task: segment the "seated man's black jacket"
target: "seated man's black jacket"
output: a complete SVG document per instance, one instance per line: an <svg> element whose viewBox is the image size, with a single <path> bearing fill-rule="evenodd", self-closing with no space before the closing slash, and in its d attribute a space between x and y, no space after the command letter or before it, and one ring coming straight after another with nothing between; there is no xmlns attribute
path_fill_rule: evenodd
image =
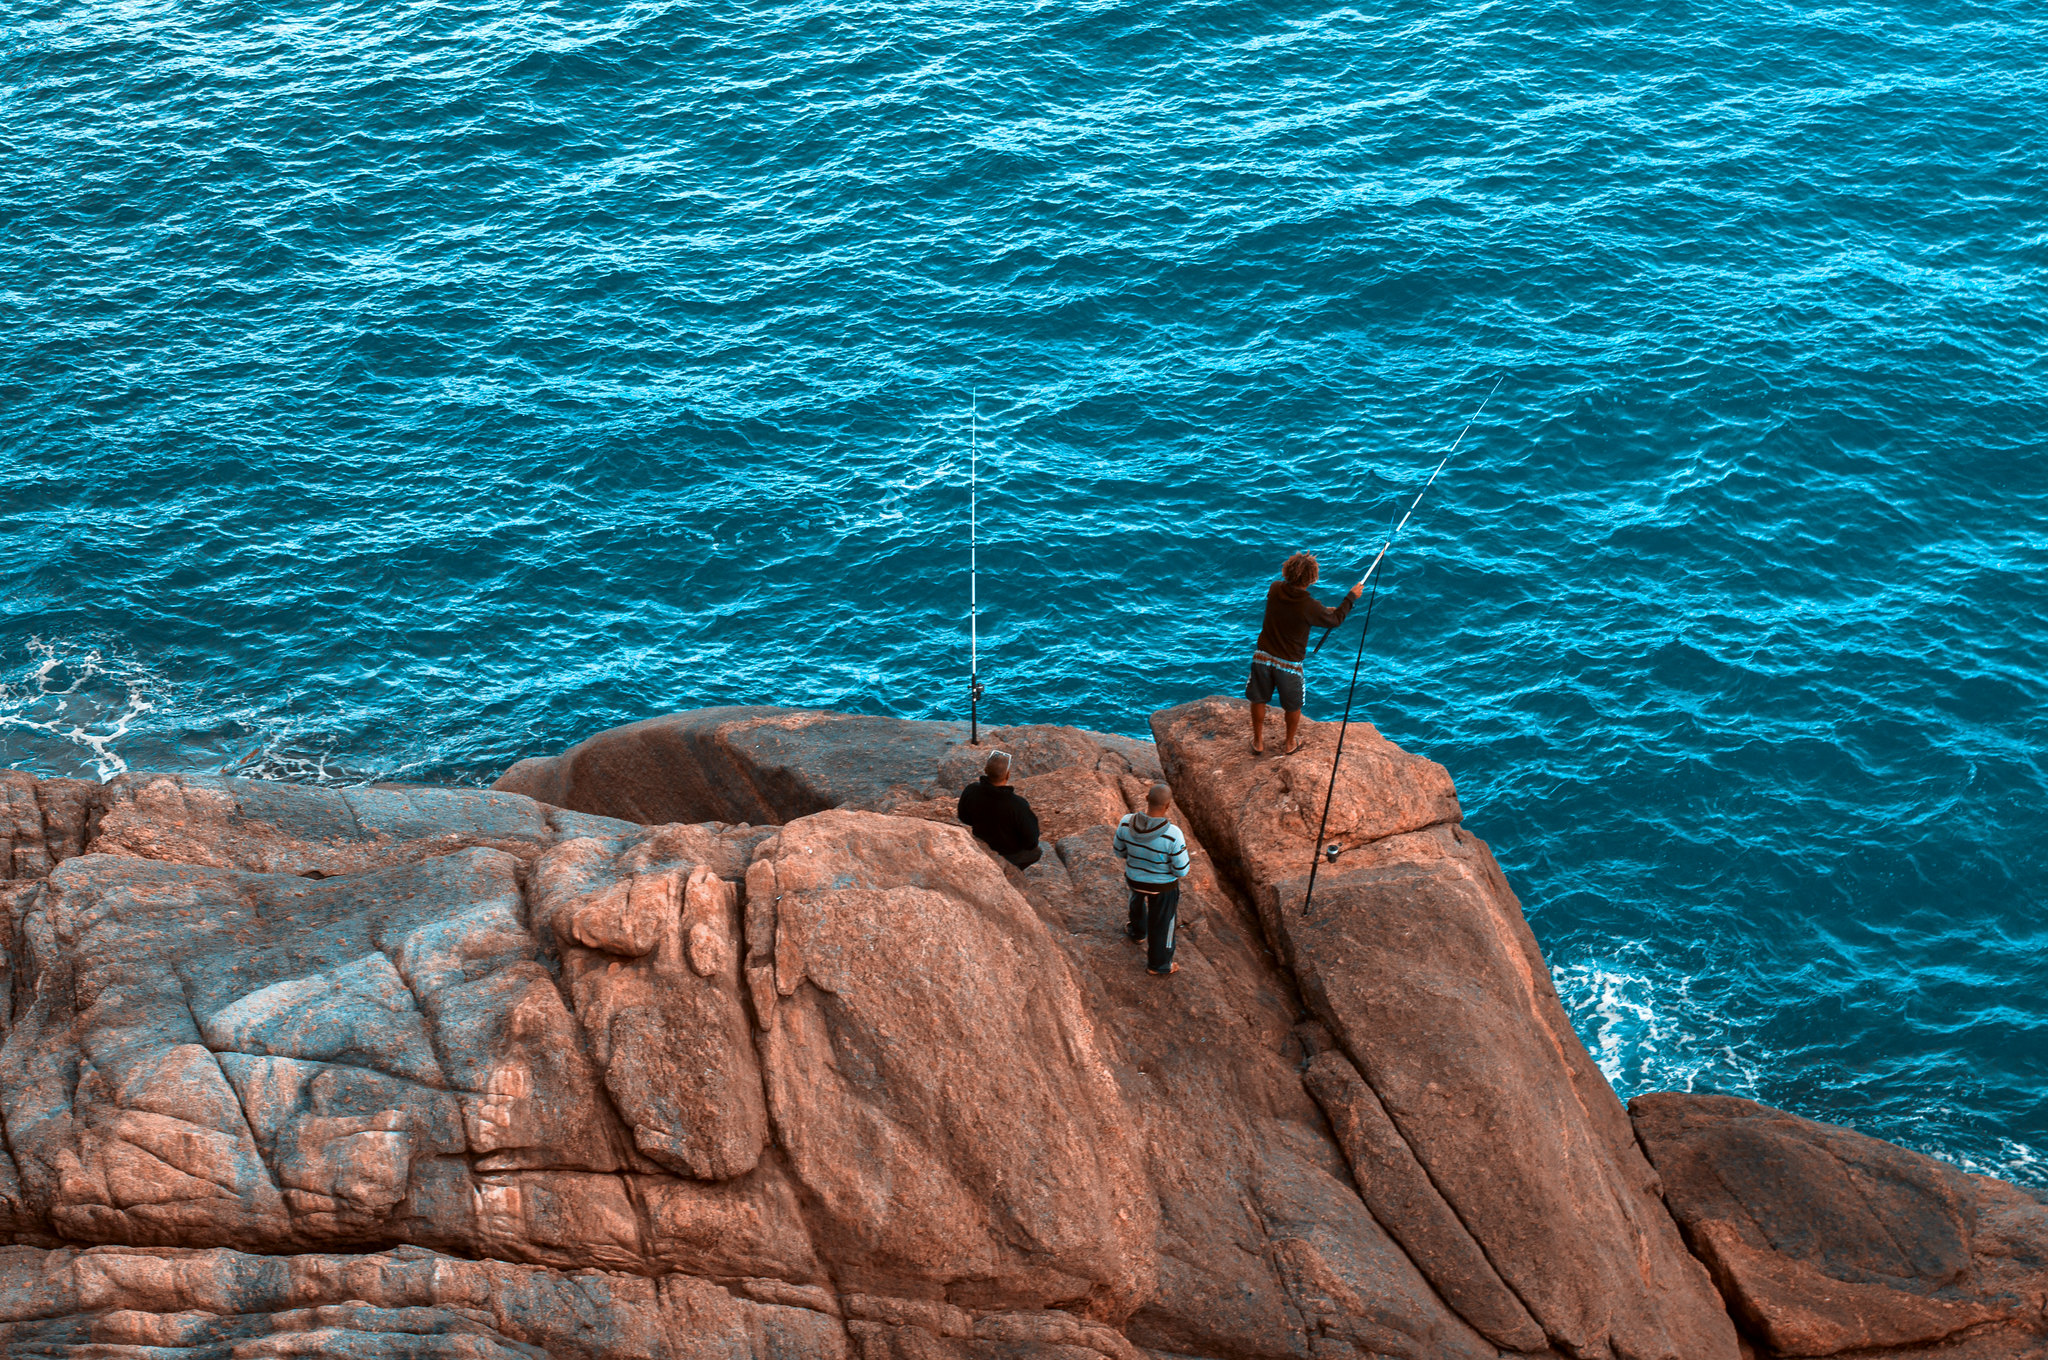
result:
<svg viewBox="0 0 2048 1360"><path fill-rule="evenodd" d="M957 805L958 819L972 830L974 835L1000 854L1013 854L1035 846L1039 837L1039 821L1026 800L1007 785L995 785L984 775L963 790Z"/></svg>

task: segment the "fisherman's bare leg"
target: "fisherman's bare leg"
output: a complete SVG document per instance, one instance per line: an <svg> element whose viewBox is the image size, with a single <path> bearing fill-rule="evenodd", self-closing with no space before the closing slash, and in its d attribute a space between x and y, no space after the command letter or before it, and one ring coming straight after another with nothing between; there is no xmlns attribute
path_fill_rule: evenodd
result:
<svg viewBox="0 0 2048 1360"><path fill-rule="evenodd" d="M1284 712L1285 732L1285 753L1292 754L1297 748L1297 735L1301 714L1300 710L1293 710Z"/></svg>
<svg viewBox="0 0 2048 1360"><path fill-rule="evenodd" d="M1255 702L1250 704L1250 713L1252 736L1252 747L1255 753L1263 753L1263 728L1267 705Z"/></svg>

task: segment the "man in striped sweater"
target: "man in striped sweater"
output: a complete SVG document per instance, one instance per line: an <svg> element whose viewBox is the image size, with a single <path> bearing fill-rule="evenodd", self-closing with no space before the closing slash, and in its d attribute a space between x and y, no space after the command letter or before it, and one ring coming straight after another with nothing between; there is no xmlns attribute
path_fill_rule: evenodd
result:
<svg viewBox="0 0 2048 1360"><path fill-rule="evenodd" d="M1127 885L1130 891L1129 939L1148 946L1147 971L1158 977L1177 971L1174 955L1180 879L1188 874L1191 863L1182 833L1167 816L1172 804L1171 789L1164 783L1154 783L1148 792L1146 813L1130 813L1119 822L1113 845L1114 854L1125 861Z"/></svg>

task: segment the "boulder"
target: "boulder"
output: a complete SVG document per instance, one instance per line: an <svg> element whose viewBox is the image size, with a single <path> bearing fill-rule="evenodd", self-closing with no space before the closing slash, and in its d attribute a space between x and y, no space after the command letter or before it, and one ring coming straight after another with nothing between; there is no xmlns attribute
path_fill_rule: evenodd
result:
<svg viewBox="0 0 2048 1360"><path fill-rule="evenodd" d="M1181 973L1169 984L1150 978L1124 934L1127 894L1110 843L1115 820L1138 807L1160 771L1151 743L1055 728L986 729L981 748L966 746L960 724L907 723L787 710L731 709L674 715L604 734L550 760L521 762L497 786L561 798L582 809L689 818L790 816L819 809L879 810L944 826L946 836L893 864L941 892L922 908L942 919L974 868L973 900L986 897L998 877L1023 897L1061 953L1118 1091L1140 1182L1156 1203L1149 1292L1124 1326L1135 1342L1159 1352L1280 1359L1332 1346L1415 1360L1490 1360L1498 1351L1450 1309L1361 1201L1347 1165L1300 1080L1299 992L1268 950L1258 921L1226 887L1180 813L1194 865L1182 898ZM1014 753L1017 785L1039 815L1046 859L1020 873L965 839L953 817L956 796L995 746ZM747 877L747 976L756 1014L778 1018L786 1006L778 977L812 988L799 935L775 931L776 864L794 843L785 830ZM860 881L890 842L877 834L886 819L864 819L824 853L836 880ZM868 1349L930 1348L930 1340L888 1329L883 1320L860 1324ZM954 977L978 972L976 951L951 951ZM631 805L607 800L618 787L643 787ZM839 1073L884 1069L868 1058L839 1065ZM946 1161L957 1155L943 1146L914 1151ZM872 1146L893 1146L892 1135L869 1133ZM1006 1275L1004 1289L1030 1284Z"/></svg>
<svg viewBox="0 0 2048 1360"><path fill-rule="evenodd" d="M1366 723L1351 724L1324 841L1340 849L1334 861L1319 855L1317 838L1338 728L1304 721L1296 755L1254 757L1244 702L1213 698L1153 715L1161 761L1191 822L1222 868L1252 900L1337 1050L1310 1074L1370 1205L1465 1320L1502 1347L1552 1346L1571 1355L1686 1360L1736 1356L1737 1337L1705 1271L1684 1249L1618 1100L1571 1029L1517 902L1484 844L1464 829L1452 782L1440 766L1398 750ZM1312 869L1316 896L1305 911Z"/></svg>
<svg viewBox="0 0 2048 1360"><path fill-rule="evenodd" d="M954 796L977 776L989 750L1009 750L1021 769L1102 771L1155 779L1159 771L1148 742L1043 725L984 729L980 747L970 746L965 723L902 720L775 707L732 707L679 712L598 733L557 756L522 759L497 781L493 789L527 796L561 808L649 824L709 821L779 823L833 807L892 811L894 804Z"/></svg>
<svg viewBox="0 0 2048 1360"><path fill-rule="evenodd" d="M1743 1325L1781 1356L1820 1356L1852 1351L1945 1355L1966 1349L2011 1356L2048 1352L2048 1208L2013 1187L1873 1138L1734 1097L1660 1093L1632 1099L1629 1109L1645 1149L1662 1177L1673 1214Z"/></svg>
<svg viewBox="0 0 2048 1360"><path fill-rule="evenodd" d="M1067 1308L1120 1321L1152 1292L1157 1209L1139 1169L1129 1118L1076 983L1042 921L962 827L849 811L832 811L794 821L761 848L747 887L759 904L747 967L774 974L758 1010L768 1100L795 1174L810 1199L841 1283L875 1294L910 1294L937 1286L948 1300L980 1309Z"/></svg>

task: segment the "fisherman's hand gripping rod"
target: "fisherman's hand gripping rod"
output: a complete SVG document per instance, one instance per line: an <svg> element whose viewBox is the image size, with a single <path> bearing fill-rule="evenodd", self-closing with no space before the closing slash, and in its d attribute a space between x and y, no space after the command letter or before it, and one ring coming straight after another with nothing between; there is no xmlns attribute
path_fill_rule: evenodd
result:
<svg viewBox="0 0 2048 1360"><path fill-rule="evenodd" d="M1450 458L1457 450L1465 436L1484 410L1505 377L1503 372L1468 422L1418 493L1408 510L1391 532L1353 592L1358 593L1372 580L1392 545ZM1312 650L1318 653L1334 628L1326 628Z"/></svg>

